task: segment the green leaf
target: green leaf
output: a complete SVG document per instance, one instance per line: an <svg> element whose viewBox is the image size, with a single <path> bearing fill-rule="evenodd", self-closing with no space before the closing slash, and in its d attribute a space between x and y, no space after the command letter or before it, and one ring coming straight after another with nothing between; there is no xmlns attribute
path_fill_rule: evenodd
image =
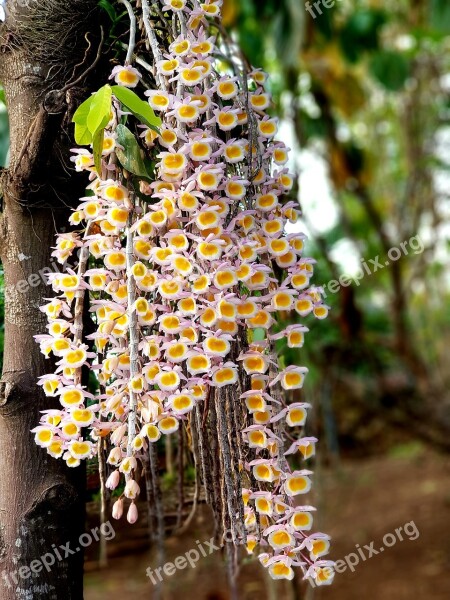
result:
<svg viewBox="0 0 450 600"><path fill-rule="evenodd" d="M93 95L86 123L89 130L94 137L97 131L104 128L110 120L111 112L111 105L112 93L111 86L106 85L101 88Z"/></svg>
<svg viewBox="0 0 450 600"><path fill-rule="evenodd" d="M450 5L447 0L431 0L430 21L435 30L443 33L448 35L450 28Z"/></svg>
<svg viewBox="0 0 450 600"><path fill-rule="evenodd" d="M92 141L92 135L85 124L75 123L75 130L74 134L75 140L78 145L89 145Z"/></svg>
<svg viewBox="0 0 450 600"><path fill-rule="evenodd" d="M146 170L150 179L154 180L156 177L155 172L156 166L156 162L150 158L146 157L144 157L144 162Z"/></svg>
<svg viewBox="0 0 450 600"><path fill-rule="evenodd" d="M79 106L73 116L72 120L75 124L75 140L77 144L82 145L89 145L92 141L92 136L87 126L87 120L94 97L93 94Z"/></svg>
<svg viewBox="0 0 450 600"><path fill-rule="evenodd" d="M77 109L74 114L72 120L75 123L82 124L86 125L87 119L94 96L92 95L84 101Z"/></svg>
<svg viewBox="0 0 450 600"><path fill-rule="evenodd" d="M400 90L404 85L410 73L410 64L407 58L398 52L383 50L375 53L370 62L369 67L372 74L387 90L394 91Z"/></svg>
<svg viewBox="0 0 450 600"><path fill-rule="evenodd" d="M379 47L379 39L380 31L387 19L386 15L381 11L377 9L360 9L352 13L342 28L339 34L341 47L346 58L351 62L357 62L363 54L369 51L377 50Z"/></svg>
<svg viewBox="0 0 450 600"><path fill-rule="evenodd" d="M107 13L113 23L115 23L117 19L117 14L115 8L107 1L109 0L99 0L98 5L99 6Z"/></svg>
<svg viewBox="0 0 450 600"><path fill-rule="evenodd" d="M119 124L116 129L117 137L117 141L123 148L123 150L117 147L116 150L116 155L124 169L140 177L149 178L141 152L140 147L134 135L126 126Z"/></svg>
<svg viewBox="0 0 450 600"><path fill-rule="evenodd" d="M0 89L0 102L4 104L6 104L6 101L4 89L1 86Z"/></svg>
<svg viewBox="0 0 450 600"><path fill-rule="evenodd" d="M93 149L94 163L98 174L101 175L102 161L101 159L102 155L104 136L104 128L100 128L95 134L93 138Z"/></svg>
<svg viewBox="0 0 450 600"><path fill-rule="evenodd" d="M139 96L130 89L122 86L113 86L112 91L115 97L137 118L157 132L162 123L160 118L156 116L153 110L148 103L140 99Z"/></svg>
<svg viewBox="0 0 450 600"><path fill-rule="evenodd" d="M285 0L285 9L281 11L276 11L272 18L273 22L274 32L273 36L276 50L281 62L286 70L290 68L295 68L298 63L298 57L300 56L303 36L298 33L303 31L304 15L304 10L301 4L298 0Z"/></svg>
<svg viewBox="0 0 450 600"><path fill-rule="evenodd" d="M252 342L263 341L266 339L266 333L264 328L256 328L252 330Z"/></svg>
<svg viewBox="0 0 450 600"><path fill-rule="evenodd" d="M337 9L333 2L329 9L318 11L313 9L314 19L314 27L317 27L317 30L323 35L325 39L330 40L332 39L335 33L334 22L333 24L334 16L334 11ZM320 9L320 3L319 6Z"/></svg>

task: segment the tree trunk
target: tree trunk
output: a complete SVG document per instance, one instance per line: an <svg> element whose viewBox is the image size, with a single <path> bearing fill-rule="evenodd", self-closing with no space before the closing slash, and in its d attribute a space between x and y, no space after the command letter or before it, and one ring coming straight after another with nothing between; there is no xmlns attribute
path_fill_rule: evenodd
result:
<svg viewBox="0 0 450 600"><path fill-rule="evenodd" d="M2 173L3 213L0 223L0 253L5 275L5 341L3 374L0 389L0 599L5 600L21 599L46 600L79 600L83 598L83 552L79 548L78 539L84 528L84 473L82 469L68 470L64 463L51 457L35 444L30 430L38 424L40 410L59 407L42 394L36 383L38 376L52 371L52 361L43 357L33 335L46 333L46 318L39 308L51 294L51 288L44 283L43 270L55 269L50 256L56 230L62 230L70 209L82 194L85 181L74 173L67 160L71 143L69 131L70 118L78 98L88 96L89 83L84 76L74 85L67 84L78 79L94 60L99 46L100 24L95 0L9 0L7 20L0 30L0 80L6 92L11 134L10 168ZM45 554L47 566L40 562Z"/></svg>

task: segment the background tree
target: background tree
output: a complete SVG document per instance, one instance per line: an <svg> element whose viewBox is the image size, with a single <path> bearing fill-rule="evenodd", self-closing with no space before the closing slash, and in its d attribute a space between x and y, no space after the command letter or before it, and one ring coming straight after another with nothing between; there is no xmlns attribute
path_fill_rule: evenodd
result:
<svg viewBox="0 0 450 600"><path fill-rule="evenodd" d="M83 557L81 552L57 562L49 574L44 568L37 577L19 578L16 584L12 572L28 568L32 561L51 550L52 545L74 544L84 529L84 475L82 470L69 471L60 463L45 455L30 439L30 430L38 420L40 410L49 407L35 381L49 369L33 337L45 329L45 318L39 307L50 292L39 273L49 266L55 231L66 226L69 211L82 192L82 184L68 164L69 150L72 144L71 117L81 97L86 96L93 78L100 72L96 57L101 43L101 16L96 2L89 0L43 0L26 2L9 0L7 4L7 18L0 31L0 81L4 88L10 123L10 166L3 170L1 180L3 207L0 225L0 251L5 280L5 341L0 403L0 454L2 458L0 485L0 571L10 576L12 587L0 576L0 597L5 600L21 597L37 599L61 598L82 599L82 579Z"/></svg>
<svg viewBox="0 0 450 600"><path fill-rule="evenodd" d="M313 396L333 398L342 443L352 445L357 436L359 447L369 450L372 443L389 443L385 430L406 430L447 448L450 419L445 347L448 340L449 324L445 309L449 297L447 261L448 253L448 133L449 119L448 50L450 26L449 5L444 0L335 2L332 7L308 12L302 4L290 0L262 2L226 0L227 25L237 30L242 47L252 62L265 63L267 69L277 72L272 89L278 98L278 109L293 132L293 141L304 155L299 160L300 200L307 201L305 215L322 283L356 272L360 260L380 257L383 268L327 296L333 309L319 344L307 345L321 374L308 380ZM405 255L385 268L384 263L389 250L417 235L424 241L423 253ZM321 226L320 211L313 222L311 197L319 207L328 188L331 201L327 209L335 215L329 226ZM312 156L319 167L316 177L323 173L323 183L316 191L308 174ZM309 156L307 171L302 167Z"/></svg>

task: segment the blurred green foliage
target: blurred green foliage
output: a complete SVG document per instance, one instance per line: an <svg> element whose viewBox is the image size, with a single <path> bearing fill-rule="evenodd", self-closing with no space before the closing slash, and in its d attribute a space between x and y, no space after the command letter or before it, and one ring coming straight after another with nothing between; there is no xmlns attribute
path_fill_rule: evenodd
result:
<svg viewBox="0 0 450 600"><path fill-rule="evenodd" d="M353 270L339 252L343 240L352 248L353 262L379 256L383 265L388 250L418 234L426 243L422 254L409 250L408 255L354 284L326 297L332 309L329 318L319 323L310 317L303 321L311 329L303 349L293 352L280 339L279 346L285 364L300 362L310 368L304 395L332 408L331 420L338 419L340 438L345 445L357 441L363 445L364 436L379 445L379 434L369 433L371 421L384 423L378 430L384 432L386 423L414 422L418 417L439 427L437 412L450 382L446 348L450 339L449 310L448 238L445 185L437 179L448 176L450 162L444 148L450 135L450 5L448 0L364 0L336 2L330 9L307 11L306 2L283 0L224 0L226 25L235 31L251 63L269 70L276 111L291 129L298 150L306 151L324 165L336 214L335 222L326 230L309 217L310 204L305 203L305 223L311 234L305 253L316 258L314 284L323 284ZM316 427L333 427L326 407ZM315 196L314 190L300 189L300 203L305 196ZM428 399L433 393L433 407Z"/></svg>

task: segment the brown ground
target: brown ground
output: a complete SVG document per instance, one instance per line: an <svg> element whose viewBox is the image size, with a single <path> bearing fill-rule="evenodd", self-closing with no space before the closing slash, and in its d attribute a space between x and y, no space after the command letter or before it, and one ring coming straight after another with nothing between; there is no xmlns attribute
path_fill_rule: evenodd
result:
<svg viewBox="0 0 450 600"><path fill-rule="evenodd" d="M322 517L321 529L330 533L333 538L333 560L342 559L355 550L358 543L361 548L373 541L376 549L382 545L383 536L413 520L420 534L415 541L405 538L383 552L359 564L353 573L347 568L344 573L337 575L333 586L296 597L289 585L268 582L263 569L257 564L251 562L243 566L239 583L241 600L296 600L300 598L308 600L426 600L448 600L450 596L450 459L414 444L398 448L391 456L360 461L346 462L332 470L328 469L315 478L323 481L318 509ZM87 572L85 600L122 600L126 598L141 600L155 598L150 581L145 574L147 567L156 565L154 560L147 552L111 559L107 570ZM182 569L171 577L166 577L164 600L214 600L225 600L229 598L220 551L200 560L195 569ZM210 538L210 518L204 508L189 533L180 538L170 538L167 543L167 561L196 547L196 540L204 541Z"/></svg>

